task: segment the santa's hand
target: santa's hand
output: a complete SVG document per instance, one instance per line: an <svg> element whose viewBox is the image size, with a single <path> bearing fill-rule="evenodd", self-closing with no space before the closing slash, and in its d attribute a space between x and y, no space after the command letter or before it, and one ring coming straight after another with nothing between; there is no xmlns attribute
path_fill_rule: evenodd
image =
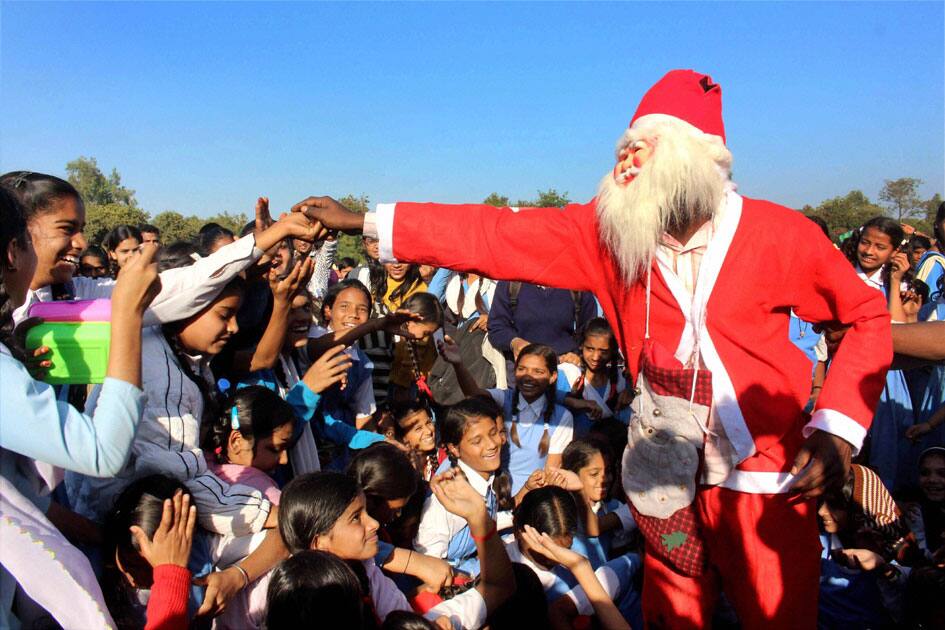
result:
<svg viewBox="0 0 945 630"><path fill-rule="evenodd" d="M323 197L309 197L291 207L293 212L302 212L312 220L320 222L326 228L330 230L339 230L351 234L362 233L364 221L364 215L350 210L332 198L325 196Z"/></svg>
<svg viewBox="0 0 945 630"><path fill-rule="evenodd" d="M820 430L815 430L804 443L795 459L790 473L797 476L792 487L793 492L802 493L805 499L819 496L827 490L840 488L845 481L849 471L853 446L842 438Z"/></svg>

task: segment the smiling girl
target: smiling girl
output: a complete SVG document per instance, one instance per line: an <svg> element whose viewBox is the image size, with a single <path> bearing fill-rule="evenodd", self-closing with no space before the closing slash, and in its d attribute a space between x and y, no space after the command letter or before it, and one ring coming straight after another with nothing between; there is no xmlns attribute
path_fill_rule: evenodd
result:
<svg viewBox="0 0 945 630"><path fill-rule="evenodd" d="M409 401L391 406L394 425L394 437L409 449L408 455L417 472L423 480L428 482L433 476L446 455L445 450L441 452L437 450L436 429L429 407L424 403L417 401Z"/></svg>
<svg viewBox="0 0 945 630"><path fill-rule="evenodd" d="M587 323L582 332L579 342L579 351L583 370L582 374L572 386L572 394L565 399L564 405L574 413L575 433L582 436L592 429L595 423L603 419L617 418L625 423L629 421L629 405L632 399L632 388L628 389L626 380L619 367L620 356L615 337L607 321L602 318L594 318Z"/></svg>
<svg viewBox="0 0 945 630"><path fill-rule="evenodd" d="M555 402L558 359L551 347L539 344L530 344L521 350L515 360L515 390L492 389L482 390L464 366L457 346L450 339L443 343L441 351L445 359L454 366L462 391L468 396L488 394L503 408L509 449L508 470L511 476L512 494L517 495L535 470L560 468L561 455L573 437L573 421L570 412Z"/></svg>
<svg viewBox="0 0 945 630"><path fill-rule="evenodd" d="M449 459L441 464L438 474L456 466L462 472L472 486L483 498L493 518L497 515L500 501L506 498L496 482L496 474L501 466L502 438L499 430L497 410L488 398L468 398L450 408L440 425L440 436ZM446 559L456 569L475 576L479 571L476 547L469 531L468 523L452 514L441 504L435 495L430 495L424 503L419 528L413 545L416 550L427 555Z"/></svg>
<svg viewBox="0 0 945 630"><path fill-rule="evenodd" d="M103 240L102 244L107 253L113 269L113 275L117 273L137 251L142 241L142 234L136 227L128 225L119 225L112 229Z"/></svg>
<svg viewBox="0 0 945 630"><path fill-rule="evenodd" d="M88 278L75 275L79 265L79 256L86 247L85 230L85 206L78 192L69 182L50 175L15 170L0 177L0 183L16 195L25 209L27 225L37 258L36 268L25 301L12 315L17 322L23 321L31 303L53 300L53 286L63 285L68 296L84 299L109 298L116 283L112 278ZM280 226L248 236L188 266L161 272L161 289L144 316L144 326L175 321L189 317L204 309L218 292L239 273L254 263L265 251L287 236L315 238L316 234L308 223L290 218L279 222Z"/></svg>
<svg viewBox="0 0 945 630"><path fill-rule="evenodd" d="M913 479L916 461L920 451L904 434L915 422L912 400L903 370L888 370L886 377L886 382L869 431L868 464L877 471L889 492L896 493ZM898 281L890 287L893 264L905 235L898 222L880 215L865 223L859 236L856 252L856 269L859 276L865 283L888 296L899 296L900 288Z"/></svg>
<svg viewBox="0 0 945 630"><path fill-rule="evenodd" d="M378 522L368 514L366 498L354 480L338 473L322 472L299 476L285 487L282 498L283 515L279 527L287 548L293 555L309 549L330 553L345 561L357 577L370 609L364 615L382 622L391 612L412 610L403 593L378 568L374 561L378 546ZM435 497L455 515L468 523L483 558L482 578L479 585L453 599L440 603L423 616L434 621L446 616L445 622L459 628L479 628L485 623L487 615L508 598L514 588L511 565L496 534L496 526L480 496L461 475L449 472L436 478L431 485ZM284 607L273 611L271 602L269 616L293 614L292 626L311 626L316 620ZM299 579L295 587L298 599L306 599L307 581ZM359 627L359 619L347 619L344 627Z"/></svg>

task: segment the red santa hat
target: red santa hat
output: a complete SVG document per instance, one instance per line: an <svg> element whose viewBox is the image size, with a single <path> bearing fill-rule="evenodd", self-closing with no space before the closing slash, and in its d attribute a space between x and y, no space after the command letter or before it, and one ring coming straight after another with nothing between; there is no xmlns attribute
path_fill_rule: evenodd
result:
<svg viewBox="0 0 945 630"><path fill-rule="evenodd" d="M670 117L687 123L697 130L703 133L719 137L724 145L725 135L722 117L721 87L713 82L710 76L690 70L672 70L651 87L643 97L630 123L630 128L663 118Z"/></svg>

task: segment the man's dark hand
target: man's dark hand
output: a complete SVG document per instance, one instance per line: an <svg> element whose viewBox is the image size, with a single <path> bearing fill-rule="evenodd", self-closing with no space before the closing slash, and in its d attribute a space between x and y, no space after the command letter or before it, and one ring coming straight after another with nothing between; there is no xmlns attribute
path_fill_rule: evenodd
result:
<svg viewBox="0 0 945 630"><path fill-rule="evenodd" d="M318 221L327 229L334 231L340 231L350 234L360 233L363 229L364 215L360 213L351 211L331 197L309 197L291 207L293 212L302 212L311 219Z"/></svg>
<svg viewBox="0 0 945 630"><path fill-rule="evenodd" d="M835 435L816 429L805 441L796 457L791 470L791 475L798 475L792 487L793 492L802 493L805 498L818 497L826 491L839 490L845 482L849 471L853 447L850 443Z"/></svg>

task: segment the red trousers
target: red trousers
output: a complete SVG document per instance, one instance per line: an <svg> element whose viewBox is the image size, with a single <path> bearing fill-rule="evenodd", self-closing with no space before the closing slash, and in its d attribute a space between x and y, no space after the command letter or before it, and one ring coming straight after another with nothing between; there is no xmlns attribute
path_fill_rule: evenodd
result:
<svg viewBox="0 0 945 630"><path fill-rule="evenodd" d="M702 523L709 568L701 577L693 578L679 574L648 551L644 560L643 613L647 628L709 628L720 591L724 593L735 609L743 628L750 630L803 629L816 627L821 551L818 535L815 503L789 494L762 495L738 492L715 486L699 489L694 504Z"/></svg>

